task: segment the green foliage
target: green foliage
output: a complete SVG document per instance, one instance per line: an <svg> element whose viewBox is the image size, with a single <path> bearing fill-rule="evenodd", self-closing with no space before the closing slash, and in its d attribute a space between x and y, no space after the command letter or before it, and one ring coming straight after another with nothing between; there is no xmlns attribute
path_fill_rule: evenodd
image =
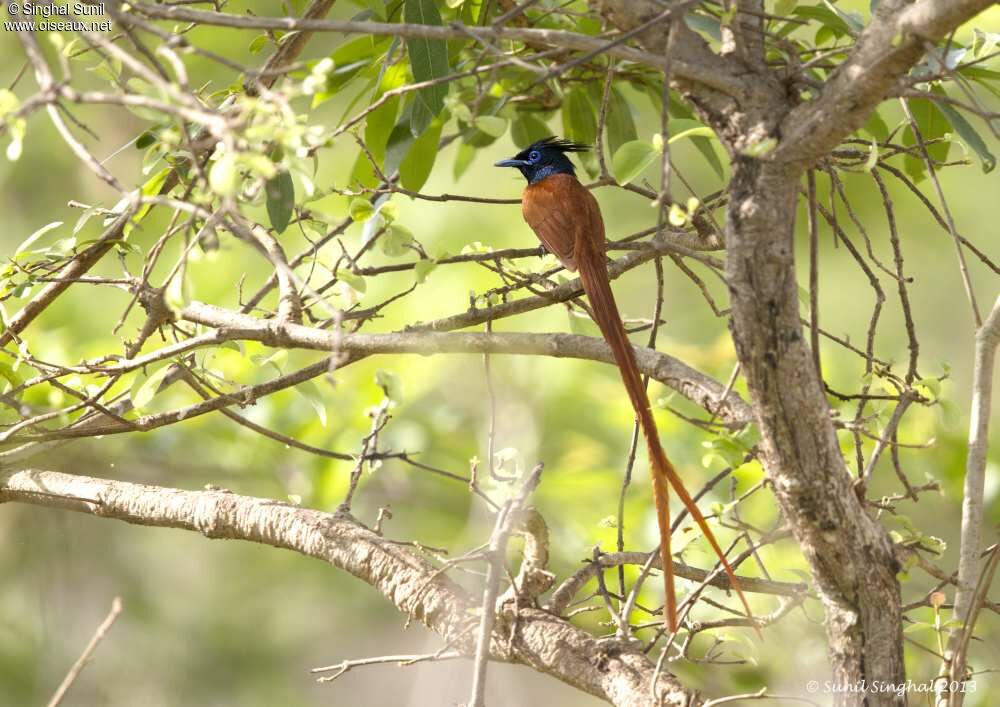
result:
<svg viewBox="0 0 1000 707"><path fill-rule="evenodd" d="M265 189L267 210L272 226L277 233L282 233L287 227L290 221L295 201L294 185L291 176L288 172L281 172L265 182Z"/></svg>
<svg viewBox="0 0 1000 707"><path fill-rule="evenodd" d="M425 82L440 79L446 76L449 70L447 45L443 40L435 40L423 38L407 38L406 43L415 82ZM417 97L411 116L410 128L414 137L421 135L440 112L444 105L444 100L448 93L448 83L440 83L420 89L417 93ZM408 23L438 26L442 24L441 17L434 0L406 0L404 4L404 21Z"/></svg>
<svg viewBox="0 0 1000 707"><path fill-rule="evenodd" d="M516 206L464 200L517 198L524 180L491 164L555 133L593 145L602 127L610 174L630 191L602 183L597 190L610 239L620 240L655 226L657 212L639 192L658 189L663 74L632 60L599 56L539 81L579 52L533 56L552 47L491 38L483 42L318 33L271 90L247 96L239 70L174 46L188 74L189 102L79 40L43 45L60 81L64 58L78 90L121 93L226 118L223 126L141 106L64 104L72 132L136 195L163 195L189 204L187 212L144 203L132 217L121 243L6 350L0 365L5 432L20 420L17 404L54 417L15 433L29 435L72 424L94 411L84 402L110 380L103 372L59 374L68 391L42 379L82 362L110 368L210 330L197 323L165 321L131 354L147 315L140 300L119 323L139 279L161 289L172 313L195 300L268 318L278 307L274 290L250 300L274 272L266 258L208 215L236 214L275 233L292 266L309 327L346 334L406 333L535 296L572 279L551 256L506 258L503 253L537 246ZM332 511L342 502L355 465L365 472L352 513L367 525L391 505L384 535L460 552L482 542L492 520L467 487L472 458L484 491L493 501L509 498L509 486L488 479L486 431L495 420L495 470L521 478L537 460L547 463L542 485L532 500L550 521L552 570L561 578L577 570L594 545L611 552L621 529L628 549L650 550L656 542L641 448L623 494L633 413L613 367L566 357L490 355L492 401L481 356L384 354L342 361L330 350L288 350L243 341L201 346L132 370L115 381L101 401L132 401L131 419L203 404L184 382L163 386L175 362L189 367L245 420L327 453L311 453L255 433L214 412L165 428L54 447L38 464L186 488L219 482L235 491ZM55 647L49 662L69 665L89 633L72 642L18 607L41 586L80 586L82 598L94 594L98 574L127 596L129 631L164 667L163 685L131 683L135 699L268 705L314 700L295 676L326 644L331 631L369 641L385 604L314 563L286 554L197 542L176 550L177 533L91 536L98 524L58 525L11 506L13 527L31 543L7 542L0 566L12 580L0 592L18 639L0 647L0 703L39 704L52 684L38 647ZM914 137L895 99L885 102L816 174L820 200L865 260L870 247L887 302L875 336L877 362L868 376L857 352L867 344L867 278L820 217L822 362L846 463L856 475L855 444L868 459L877 441L856 431L882 434L896 406L890 400L839 400L839 393L896 396L908 354L884 209L871 174L883 177L893 202L923 359L909 386L920 397L898 428L899 448L885 450L869 493L896 542L948 561L954 550L966 447L970 323L953 275L942 271L942 241L918 198L884 168L897 165L917 180L927 172ZM20 115L35 84L14 44L0 48L9 70L0 93L7 257L0 271L0 318L4 325L130 204L69 155L42 113ZM909 106L936 162L969 160L976 168L948 170L945 187L963 236L974 242L983 199L995 192L996 143L969 90L989 120L1000 98L996 26L958 31L907 78ZM744 462L759 444L754 424L735 430L676 393L655 412L663 441L692 492L726 468L732 468L699 502L724 541L784 524L759 461ZM728 291L713 263L723 251L664 257L665 292L656 347L724 384L736 359L726 330ZM868 22L870 3L781 0L765 4L768 66L810 65L788 88L810 103ZM727 157L716 136L676 92L668 95L670 152L674 168L669 224L694 240L700 219L725 233ZM824 659L811 598L772 629L778 638L747 648L737 629L719 633L712 658L760 659L761 667L707 668L719 692L743 681L749 693L782 680L773 646L800 645L796 666ZM489 28L504 4L479 0L367 0L336 5L330 18ZM176 26L178 37L254 68L299 34ZM587 4L543 1L525 9L525 25L604 38L609 26ZM493 331L601 335L585 310L574 304L492 322ZM655 301L652 263L614 282L615 294L630 326L649 325ZM777 581L811 581L795 542L762 547L757 554ZM726 28L740 19L731 5L702 4L685 19L717 51ZM246 389L315 365L327 356L333 361L314 379L270 395L249 396ZM675 547L683 561L705 568L712 562L700 533L684 522ZM404 451L427 469L390 456L361 463L358 456L380 409L387 417L373 447L390 455ZM808 315L806 213L796 223L803 315ZM995 274L975 255L966 254L981 306ZM927 485L918 505L899 496L892 452L912 485ZM192 165L190 141L204 129L214 156ZM321 631L296 607L337 605ZM230 630L249 621L272 640L247 645ZM928 351L954 363L953 381L944 382L926 361ZM923 596L928 578L910 565L907 601ZM826 168L841 176L852 210L830 194ZM606 633L606 613L576 615L579 626ZM638 603L653 608L661 601L659 582L647 581ZM781 141L777 134L746 152L765 161ZM73 628L83 605L77 600L54 624ZM913 638L932 640L935 624L916 622ZM602 89L611 70L605 125L599 125ZM987 499L987 522L1000 522L1000 500ZM179 85L171 59L157 52L174 89ZM573 155L594 176L595 155ZM113 670L95 684L115 684L126 672ZM744 379L736 375L733 392L748 400ZM670 392L651 380L652 399ZM221 683L239 694L208 694ZM645 345L648 329L631 336Z"/></svg>

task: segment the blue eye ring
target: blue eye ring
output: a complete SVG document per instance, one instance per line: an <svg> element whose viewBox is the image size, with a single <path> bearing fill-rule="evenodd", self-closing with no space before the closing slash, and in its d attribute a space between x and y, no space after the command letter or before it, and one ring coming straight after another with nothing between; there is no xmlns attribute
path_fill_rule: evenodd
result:
<svg viewBox="0 0 1000 707"><path fill-rule="evenodd" d="M528 158L529 162L535 163L539 161L541 157L540 152L536 150L533 150L529 153Z"/></svg>

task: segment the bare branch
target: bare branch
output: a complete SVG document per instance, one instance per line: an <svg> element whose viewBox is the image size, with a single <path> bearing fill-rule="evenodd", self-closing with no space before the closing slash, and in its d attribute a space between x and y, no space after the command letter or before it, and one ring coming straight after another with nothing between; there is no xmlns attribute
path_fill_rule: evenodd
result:
<svg viewBox="0 0 1000 707"><path fill-rule="evenodd" d="M37 470L0 473L0 503L14 501L80 512L139 525L177 528L198 532L209 538L251 541L289 550L325 561L372 586L403 612L439 634L454 650L470 656L476 623L473 598L415 551L377 535L346 513L330 514L267 499L248 497L224 491L188 491ZM660 674L652 696L648 688L655 668L646 656L632 648L598 640L564 620L537 609L521 608L514 617L498 616L496 630L513 637L509 645L494 641L491 655L497 660L525 664L621 707L655 707L662 699L689 706L701 703L670 674ZM517 631L511 634L511 621L516 621Z"/></svg>
<svg viewBox="0 0 1000 707"><path fill-rule="evenodd" d="M60 704L70 688L91 658L98 645L102 641L117 619L122 610L121 597L114 597L109 613L99 626L78 659L71 668L47 705L47 707L56 707Z"/></svg>

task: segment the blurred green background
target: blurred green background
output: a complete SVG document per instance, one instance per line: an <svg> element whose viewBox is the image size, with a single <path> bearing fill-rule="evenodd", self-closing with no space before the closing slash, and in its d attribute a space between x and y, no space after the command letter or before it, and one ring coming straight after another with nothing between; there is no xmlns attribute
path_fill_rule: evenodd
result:
<svg viewBox="0 0 1000 707"><path fill-rule="evenodd" d="M9 504L0 508L0 705L37 705L47 700L118 594L125 611L64 705L448 705L466 698L470 663L359 668L330 685L317 685L307 669L348 658L435 651L439 640L400 615L371 589L314 560L253 544L213 542L182 531L136 527L59 511ZM541 459L547 467L535 501L552 528L555 572L562 579L598 544L612 550L616 531L601 521L614 514L632 425L630 409L614 367L580 361L496 356L492 360L498 415L497 447L515 449L514 459L529 467ZM382 437L383 448L419 452L420 461L465 474L471 457L485 458L489 411L482 359L478 356L372 357L315 383L327 420L296 390L274 395L243 411L251 419L314 446L355 453L371 422L364 412L383 398L374 375L389 370L402 380L403 394ZM944 405L910 411L900 434L904 443L934 442L929 449L901 451L902 465L913 484L939 479L944 492L897 504L923 532L949 543L939 565L954 568L968 420L973 328L950 239L906 188L888 178L904 248L924 377L952 371L941 392ZM31 461L39 468L192 489L211 483L239 493L284 499L293 494L311 507L332 511L342 499L352 464L317 458L252 434L220 416L207 416L148 433L74 442ZM45 239L65 238L80 213L68 200L111 206L117 197L72 157L43 113L30 119L23 157L17 162L0 161L1 252L9 253L32 232L51 221L65 222ZM493 520L463 487L391 460L363 478L353 512L370 525L381 506L392 506L385 533L461 553L486 541ZM767 631L763 644L749 633L725 632L727 655L747 662L729 667L676 662L673 667L710 696L757 689L801 695L806 679L828 679L821 606L812 600ZM400 218L433 257L477 242L495 248L535 245L515 206L415 201L396 196ZM37 357L67 363L119 350L111 331L128 299L112 288L74 288L25 333ZM735 364L725 320L714 316L695 286L667 259L665 311L658 347L724 382ZM864 276L824 225L821 229L821 324L831 332L863 343L873 298ZM469 296L499 284L487 269L471 264L437 268L414 294L389 307L366 331L384 331L466 310ZM995 213L1000 171L984 174L970 152L968 166L945 169L940 176L960 231L996 261L999 254ZM191 267L191 298L235 307L242 275L251 293L266 273L264 260L225 237L218 251L198 255ZM452 175L456 145L443 149L424 192L518 197L521 177L491 165L516 151L507 135L480 153L457 184ZM490 705L586 705L595 701L525 668L498 665L490 668ZM666 448L693 488L723 465L704 457L712 437L662 410L657 417ZM127 111L82 106L72 112L99 137L86 142L101 159L136 138L145 124ZM611 239L654 225L656 215L643 198L614 188L597 189ZM885 215L869 177L848 175L847 192L880 257L891 262ZM627 545L646 550L656 543L642 453L627 504ZM877 340L877 354L905 369L906 352L901 309L886 277L887 300ZM650 317L655 281L650 264L617 281L618 304L628 317ZM211 364L230 379L249 383L276 374L250 357L271 352L249 343L243 352L219 350ZM247 49L255 34L200 28L190 39L250 66L262 61ZM349 135L319 154L319 183L344 187L358 149ZM824 341L823 368L836 390L857 390L863 370L862 360ZM674 151L675 164L701 196L722 186L696 150L681 142ZM762 554L773 579L798 582L805 567L794 543L786 540ZM566 310L552 308L495 324L498 331L568 331ZM1000 668L997 616L984 615L971 661L975 670ZM997 541L999 448L992 446L987 483L987 544ZM11 86L24 58L15 36L0 33L0 86ZM370 278L362 302L373 304L411 285L413 273ZM758 527L769 527L778 517L772 497L759 493L741 507L741 517ZM760 468L748 464L702 502L726 501L760 479ZM141 152L128 147L106 163L125 184L141 183ZM996 297L997 278L970 256L971 277L984 312ZM660 129L647 97L627 92L643 138ZM916 648L909 651L908 677L927 682L936 671L934 660ZM193 75L223 87L236 77L197 58L188 66ZM310 123L334 123L352 97L349 91L310 114ZM131 239L145 253L167 222L156 212ZM903 585L904 601L919 599L933 584L916 569ZM881 463L871 495L900 491L890 466ZM323 35L310 42L306 57L324 57L344 39ZM980 674L974 705L986 705L1000 678ZM179 390L158 397L154 411L190 403L191 395ZM288 372L317 356L293 352L272 362ZM318 205L332 217L346 212L346 198L330 197ZM291 227L281 239L289 253L298 253L306 241ZM995 8L974 25L1000 32L1000 11ZM361 226L355 223L343 238L352 251L360 245ZM693 546L684 559L704 567L711 558ZM117 277L121 269L110 256L96 272ZM36 89L29 74L15 90L23 100ZM919 629L907 637L934 646L934 632ZM773 611L774 599L756 597L755 612ZM890 127L902 117L894 103L883 110ZM133 312L122 330L131 337L142 320ZM101 224L93 218L78 238L94 238ZM331 16L349 17L357 8L344 1ZM79 86L102 85L81 67ZM725 302L725 291L708 275L713 294ZM579 622L601 632L595 613ZM651 400L670 394L654 382ZM928 609L911 613L913 619L932 620ZM964 147L954 144L951 159L965 158ZM27 300L5 301L8 315ZM377 252L368 265L393 260ZM828 180L818 179L825 204ZM683 413L694 409L670 398Z"/></svg>

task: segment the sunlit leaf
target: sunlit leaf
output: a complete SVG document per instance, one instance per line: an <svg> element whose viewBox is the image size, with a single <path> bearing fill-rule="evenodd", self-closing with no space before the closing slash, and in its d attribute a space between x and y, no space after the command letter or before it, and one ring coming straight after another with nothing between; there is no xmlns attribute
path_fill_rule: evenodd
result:
<svg viewBox="0 0 1000 707"><path fill-rule="evenodd" d="M414 265L415 279L418 284L425 282L429 274L437 267L437 263L433 260L426 259L417 261Z"/></svg>
<svg viewBox="0 0 1000 707"><path fill-rule="evenodd" d="M322 427L326 427L328 422L325 398L320 390L313 381L307 381L292 388L303 397L309 404L313 408Z"/></svg>
<svg viewBox="0 0 1000 707"><path fill-rule="evenodd" d="M474 124L476 128L489 135L497 138L502 136L507 131L508 121L501 117L485 115L474 118Z"/></svg>
<svg viewBox="0 0 1000 707"><path fill-rule="evenodd" d="M403 397L402 383L400 377L392 372L381 369L376 372L375 381L376 385L382 388L387 398L392 401L398 403L402 401Z"/></svg>
<svg viewBox="0 0 1000 707"><path fill-rule="evenodd" d="M453 177L457 182L472 163L476 154L476 148L464 142L459 145L453 167Z"/></svg>
<svg viewBox="0 0 1000 707"><path fill-rule="evenodd" d="M141 373L136 379L131 390L130 397L133 407L140 410L146 407L153 399L158 391L160 386L165 378L172 368L172 364L166 364L147 377Z"/></svg>
<svg viewBox="0 0 1000 707"><path fill-rule="evenodd" d="M231 152L226 152L215 161L209 172L209 186L216 193L222 196L233 196L239 188L239 175L236 168L237 162L237 156Z"/></svg>
<svg viewBox="0 0 1000 707"><path fill-rule="evenodd" d="M365 221L374 215L375 209L372 203L367 199L360 197L356 197L351 201L349 209L351 218L355 221Z"/></svg>
<svg viewBox="0 0 1000 707"><path fill-rule="evenodd" d="M38 229L31 234L23 241L18 245L13 254L15 257L19 254L26 251L43 236L50 231L63 225L63 221L53 221Z"/></svg>
<svg viewBox="0 0 1000 707"><path fill-rule="evenodd" d="M617 181L622 184L627 184L638 177L657 158L659 154L648 141L637 140L625 144L615 153L612 162L612 171Z"/></svg>
<svg viewBox="0 0 1000 707"><path fill-rule="evenodd" d="M14 112L19 108L20 102L16 95L8 89L0 89L0 119L4 118L9 114Z"/></svg>
<svg viewBox="0 0 1000 707"><path fill-rule="evenodd" d="M337 272L338 279L344 282L359 294L364 294L367 289L367 284L365 278L346 269L342 269Z"/></svg>
<svg viewBox="0 0 1000 707"><path fill-rule="evenodd" d="M409 230L398 224L393 224L387 231L379 241L384 254L391 257L398 257L407 253L409 249L409 245L413 242L413 237Z"/></svg>

